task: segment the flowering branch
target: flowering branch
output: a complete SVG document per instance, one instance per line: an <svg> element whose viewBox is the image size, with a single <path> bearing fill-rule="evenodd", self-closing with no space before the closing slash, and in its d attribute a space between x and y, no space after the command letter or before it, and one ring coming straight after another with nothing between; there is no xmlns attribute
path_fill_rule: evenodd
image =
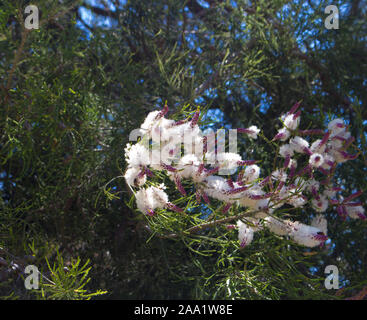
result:
<svg viewBox="0 0 367 320"><path fill-rule="evenodd" d="M242 159L239 154L232 152L225 152L218 146L215 136L203 136L198 124L199 110L194 113L191 119L176 121L165 118L169 110L166 104L163 110L150 112L139 130L144 137L134 145L128 144L124 150L128 167L124 176L129 186L139 188L135 195L138 210L152 217L156 215L156 209L165 209L183 213L184 210L170 202L163 183L146 187L147 179L153 176L149 168L165 174L174 184L176 188L185 199L189 194L184 181L190 182L190 186L195 188L196 202L200 205L202 197L207 205L211 198L223 203L222 211L223 218L196 225L182 232L186 235L195 233L204 229L236 220L240 245L245 246L251 243L255 232L261 230L264 226L277 235L289 236L298 244L309 247L321 245L328 239L327 235L326 218L321 214L331 207L335 207L340 217L365 220L364 209L359 201L351 201L360 196L361 192L354 193L346 198L334 199L341 188L334 185L332 181L337 165L356 158L358 154L349 154L347 150L352 144L354 140L341 118L330 122L326 131L319 129L299 130L301 114L299 101L285 114L280 117L283 126L269 143L282 143L277 149L277 157L284 158L283 166L274 169L270 175L261 180L259 161ZM274 211L286 204L298 209L308 205L317 212L310 226L296 221L286 220L276 217ZM263 136L255 125L248 128L240 128L235 132L245 134L251 139L257 139L258 134ZM228 216L228 212L232 207L247 208L245 213ZM322 137L311 143L306 139L308 135ZM179 156L184 142L185 155ZM248 215L245 223L240 219ZM219 175L227 175L226 179ZM178 237L174 234L169 237Z"/></svg>

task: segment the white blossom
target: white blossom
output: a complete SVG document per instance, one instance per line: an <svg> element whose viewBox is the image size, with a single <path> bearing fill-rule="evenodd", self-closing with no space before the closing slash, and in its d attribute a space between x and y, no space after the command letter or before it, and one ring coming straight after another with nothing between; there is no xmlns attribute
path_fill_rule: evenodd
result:
<svg viewBox="0 0 367 320"><path fill-rule="evenodd" d="M305 153L305 148L307 148L309 147L309 143L304 139L298 136L296 136L290 140L290 144L294 151L298 152L299 153Z"/></svg>
<svg viewBox="0 0 367 320"><path fill-rule="evenodd" d="M150 163L150 155L149 151L143 144L139 143L132 145L128 144L125 149L125 154L126 160L128 163L130 167L148 166Z"/></svg>
<svg viewBox="0 0 367 320"><path fill-rule="evenodd" d="M230 186L228 184L227 180L221 177L217 176L209 176L206 180L206 187L204 187L204 192L209 196L225 202L234 202L235 200L229 196L226 192L231 190Z"/></svg>
<svg viewBox="0 0 367 320"><path fill-rule="evenodd" d="M176 168L178 170L177 173L178 174L183 178L190 178L195 176L199 167L201 163L197 156L193 154L188 154L181 158Z"/></svg>
<svg viewBox="0 0 367 320"><path fill-rule="evenodd" d="M253 182L254 181L259 178L260 172L260 168L256 165L248 165L250 166L246 166L244 173L244 178L247 183Z"/></svg>
<svg viewBox="0 0 367 320"><path fill-rule="evenodd" d="M279 139L279 140L284 141L285 141L290 137L291 133L288 129L283 127L283 128L278 131L277 136L281 137Z"/></svg>
<svg viewBox="0 0 367 320"><path fill-rule="evenodd" d="M131 167L126 170L124 177L125 178L128 185L132 186L136 185L139 186L143 185L146 181L146 175L141 175L141 169L137 167Z"/></svg>
<svg viewBox="0 0 367 320"><path fill-rule="evenodd" d="M335 162L335 158L332 155L328 154L324 154L323 156L324 160L321 166L322 168L327 170L331 168L332 166L331 164Z"/></svg>
<svg viewBox="0 0 367 320"><path fill-rule="evenodd" d="M319 191L320 185L320 183L314 179L311 179L307 181L305 185L307 190L307 191L312 192L312 190Z"/></svg>
<svg viewBox="0 0 367 320"><path fill-rule="evenodd" d="M353 219L365 219L364 213L366 212L362 206L346 206L346 210L349 217Z"/></svg>
<svg viewBox="0 0 367 320"><path fill-rule="evenodd" d="M311 202L312 206L316 211L321 212L325 212L327 210L328 206L328 199L323 195L322 195L318 198L320 199L313 199Z"/></svg>
<svg viewBox="0 0 367 320"><path fill-rule="evenodd" d="M252 242L254 235L254 231L251 227L239 220L237 223L238 231L238 237L240 244L241 247L244 247L248 245Z"/></svg>
<svg viewBox="0 0 367 320"><path fill-rule="evenodd" d="M291 146L290 144L285 144L281 146L279 150L279 154L284 158L286 158L288 156L293 156L294 154L294 150Z"/></svg>
<svg viewBox="0 0 367 320"><path fill-rule="evenodd" d="M323 234L327 235L327 221L325 217L321 214L317 214L312 220L311 222L311 226L312 226L319 229Z"/></svg>
<svg viewBox="0 0 367 320"><path fill-rule="evenodd" d="M278 169L273 172L272 172L271 176L273 180L278 181L285 182L287 179L287 173L282 170L281 170Z"/></svg>
<svg viewBox="0 0 367 320"><path fill-rule="evenodd" d="M312 143L310 148L311 152L316 153L323 154L325 152L326 148L326 144L321 145L319 144L323 141L320 139L317 140Z"/></svg>
<svg viewBox="0 0 367 320"><path fill-rule="evenodd" d="M218 153L216 156L216 162L220 167L221 169L226 170L232 170L237 168L238 166L238 162L242 160L241 156L235 153L224 152L222 153ZM213 158L214 154L212 152L211 156L207 159L211 161L215 160Z"/></svg>
<svg viewBox="0 0 367 320"><path fill-rule="evenodd" d="M158 188L153 186L146 188L147 189L142 188L138 190L135 196L138 210L139 210L143 213L148 214L158 208L165 208L168 202L168 195L164 192L162 188Z"/></svg>
<svg viewBox="0 0 367 320"><path fill-rule="evenodd" d="M296 192L296 189L291 189L287 192L289 192L289 197L286 202L296 208L304 206L307 202L303 196L302 195L302 194Z"/></svg>
<svg viewBox="0 0 367 320"><path fill-rule="evenodd" d="M290 228L289 221L284 221L280 219L269 216L264 219L264 225L272 232L277 235L281 236L288 235L290 231Z"/></svg>
<svg viewBox="0 0 367 320"><path fill-rule="evenodd" d="M314 247L320 245L325 239L323 235L321 230L315 227L306 225L299 222L294 222L292 225L291 231L289 235L295 242L301 245L308 247Z"/></svg>
<svg viewBox="0 0 367 320"><path fill-rule="evenodd" d="M330 187L328 187L324 190L323 195L326 197L330 199L333 198L335 198L337 192L334 188Z"/></svg>
<svg viewBox="0 0 367 320"><path fill-rule="evenodd" d="M286 115L283 121L285 126L290 130L296 130L300 122L300 117L294 117L294 114L288 114L290 115Z"/></svg>
<svg viewBox="0 0 367 320"><path fill-rule="evenodd" d="M322 155L318 153L314 153L310 156L309 160L309 164L313 167L317 167L315 168L322 166L324 159Z"/></svg>
<svg viewBox="0 0 367 320"><path fill-rule="evenodd" d="M344 121L341 119L338 118L333 120L328 124L328 129L332 132L331 137L337 135L343 131L344 131L345 127Z"/></svg>
<svg viewBox="0 0 367 320"><path fill-rule="evenodd" d="M250 138L255 139L257 139L257 135L258 135L260 131L261 130L257 128L257 127L253 125L254 126L250 126L247 130L249 130L249 132L247 132L247 134Z"/></svg>
<svg viewBox="0 0 367 320"><path fill-rule="evenodd" d="M142 125L141 124L141 129L148 131L150 131L155 123L157 122L156 119L160 111L153 111L149 113L145 119Z"/></svg>

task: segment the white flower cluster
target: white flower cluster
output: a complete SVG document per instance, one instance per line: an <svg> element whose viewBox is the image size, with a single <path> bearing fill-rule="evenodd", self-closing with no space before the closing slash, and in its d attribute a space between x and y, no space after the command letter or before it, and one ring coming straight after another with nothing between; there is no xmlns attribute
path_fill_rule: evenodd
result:
<svg viewBox="0 0 367 320"><path fill-rule="evenodd" d="M278 168L265 178L260 178L260 168L254 160L243 160L239 154L228 152L218 152L215 147L208 148L208 138L202 134L198 124L199 114L198 110L191 119L176 121L164 118L168 111L167 105L163 110L150 112L140 128L142 139L134 145L128 144L124 151L128 167L125 174L126 183L139 189L136 193L137 209L144 213L153 216L156 209L182 210L169 201L164 185L146 187L148 177L152 177L154 171L164 171L175 184L178 191L184 195L188 195L182 183L184 179L195 186L197 202L210 202L210 198L224 202L223 215L233 206L243 207L251 210L252 216L241 219L237 224L240 245L245 246L252 242L255 232L265 227L279 236L288 236L297 243L309 247L313 247L324 243L327 238L326 220L322 214L331 206L335 206L339 216L365 219L364 210L360 202L351 202L362 193L360 191L345 198L335 199L341 188L334 187L332 179L337 164L357 158L346 151L353 140L343 121L339 119L331 121L326 132L322 130L299 130L300 118L299 104L295 104L289 112L281 116L283 126L272 140L279 140L283 143L279 149L279 156L284 159L284 167ZM286 204L298 209L308 204L318 213L310 226L296 221L283 220L275 216L275 210ZM255 125L245 129L237 129L237 133L246 133L250 139L256 139L260 131ZM222 169L236 171L235 177L225 178L217 174ZM186 150L188 141L190 147L184 156L179 158L183 141ZM323 136L311 143L303 137L317 135ZM297 168L299 162L306 163L301 169Z"/></svg>

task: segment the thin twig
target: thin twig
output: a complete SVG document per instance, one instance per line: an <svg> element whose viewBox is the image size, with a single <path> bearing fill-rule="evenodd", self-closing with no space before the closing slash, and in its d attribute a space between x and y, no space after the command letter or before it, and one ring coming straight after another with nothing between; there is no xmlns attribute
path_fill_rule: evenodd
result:
<svg viewBox="0 0 367 320"><path fill-rule="evenodd" d="M228 223L229 222L240 219L247 216L250 216L256 213L261 212L261 210L257 210L255 211L245 212L241 214L234 216L227 217L222 219L216 220L198 225L192 227L182 232L182 234L187 235L195 234L196 233L204 229L210 228L220 224ZM163 238L176 238L180 235L178 234L171 234L167 235L161 235L158 237Z"/></svg>

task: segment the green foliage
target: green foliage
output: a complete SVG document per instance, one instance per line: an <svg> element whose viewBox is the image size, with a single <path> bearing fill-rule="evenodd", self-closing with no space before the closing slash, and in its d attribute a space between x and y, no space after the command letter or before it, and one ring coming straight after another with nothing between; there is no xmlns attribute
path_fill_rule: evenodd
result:
<svg viewBox="0 0 367 320"><path fill-rule="evenodd" d="M89 260L82 266L80 258L70 262L70 266L66 267L62 258L58 253L56 262L51 267L48 260L46 260L50 275L50 279L43 276L41 277L40 292L36 292L42 299L46 300L50 299L55 300L65 299L80 300L88 300L95 296L104 294L107 292L99 290L93 293L89 293L84 288L90 280L89 273L91 267L88 268Z"/></svg>

